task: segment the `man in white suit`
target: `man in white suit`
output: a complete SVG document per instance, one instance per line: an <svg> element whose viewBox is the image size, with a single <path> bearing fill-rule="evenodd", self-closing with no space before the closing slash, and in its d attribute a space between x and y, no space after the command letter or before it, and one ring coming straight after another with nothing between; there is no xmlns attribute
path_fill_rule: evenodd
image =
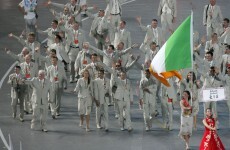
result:
<svg viewBox="0 0 230 150"><path fill-rule="evenodd" d="M109 28L108 23L107 17L105 15L105 11L103 10L99 10L98 14L96 15L98 16L95 16L88 11L86 11L86 13L89 17L94 19L91 26L90 32L90 36L95 38L95 41L98 49L103 50L105 46L105 42L108 37Z"/></svg>
<svg viewBox="0 0 230 150"><path fill-rule="evenodd" d="M66 50L65 52L65 48L62 42L62 37L60 35L56 35L55 38L55 43L51 44L48 48L49 52L51 49L55 49L56 51L56 55L58 59L59 60L63 62L66 68L70 60L68 56Z"/></svg>
<svg viewBox="0 0 230 150"><path fill-rule="evenodd" d="M77 57L75 61L75 65L74 66L76 74L79 76L79 72L82 72L80 71L86 67L86 66L92 62L91 59L91 54L92 54L89 49L89 44L88 42L84 42L83 45L83 49L79 52Z"/></svg>
<svg viewBox="0 0 230 150"><path fill-rule="evenodd" d="M173 128L173 101L177 100L176 99L175 87L174 89L173 85L173 79L171 78L169 78L168 81L170 83L171 87L167 87L162 84L161 89L161 105L162 111L163 123L163 127L169 129L167 130L172 130Z"/></svg>
<svg viewBox="0 0 230 150"><path fill-rule="evenodd" d="M126 21L122 20L121 22L120 20L119 26L116 31L115 34L115 38L113 42L112 40L112 43L116 48L117 46L120 42L122 42L124 43L124 47L123 48L125 49L129 47L131 47L131 37L130 33L126 28Z"/></svg>
<svg viewBox="0 0 230 150"><path fill-rule="evenodd" d="M105 78L104 74L104 70L99 70L98 74L98 78L94 80L93 85L94 97L97 103L96 112L96 120L97 128L101 129L101 122L103 116L105 128L106 133L108 130L108 100L110 95L109 92L110 84L110 80L106 78Z"/></svg>
<svg viewBox="0 0 230 150"><path fill-rule="evenodd" d="M141 21L141 17L138 17L136 18L142 30L146 32L145 39L144 38L144 43L147 43L145 44L150 45L151 42L155 42L155 43L160 46L159 47L163 46L163 45L165 41L163 32L161 28L159 27L158 26L158 21L155 19L152 20L151 25L147 25L147 26L142 25Z"/></svg>
<svg viewBox="0 0 230 150"><path fill-rule="evenodd" d="M205 72L205 71L198 68L198 70L197 70L204 78L204 83L202 89L211 88L215 88L219 87L223 84L219 76L219 72L217 68L213 66L211 66L208 72ZM216 102L215 101L211 101L209 102L205 102L204 105L204 115L205 113L207 108L210 108L212 111L214 115L215 113L216 117L218 117L217 110Z"/></svg>
<svg viewBox="0 0 230 150"><path fill-rule="evenodd" d="M130 108L130 104L134 103L133 102L133 99L131 83L129 79L126 78L126 73L121 71L120 76L121 77L117 77L117 75L115 71L108 67L106 67L108 70L112 75L112 81L113 79L115 83L117 87L117 88L115 92L114 97L117 101L118 105L119 115L119 122L121 131L122 131L126 130L125 129L126 126L128 130L130 133L133 129L131 123Z"/></svg>
<svg viewBox="0 0 230 150"><path fill-rule="evenodd" d="M218 30L219 34L219 41L224 45L230 45L230 29L229 22L230 22L228 18L224 18L222 25L222 27Z"/></svg>
<svg viewBox="0 0 230 150"><path fill-rule="evenodd" d="M67 89L67 79L65 71L63 67L63 66L58 63L58 58L56 57L52 57L52 61L51 59L52 65L48 67L47 72L47 77L50 81L52 85L52 89L50 93L51 112L51 114L53 119L55 119L57 115L58 116L60 115L61 99L63 92L63 88L66 89Z"/></svg>
<svg viewBox="0 0 230 150"><path fill-rule="evenodd" d="M76 21L80 23L80 25L82 24L81 17L82 8L81 7L78 2L78 0L69 0L71 1L65 4L63 4L52 2L50 1L52 0L49 0L48 2L48 6L49 5L59 8L64 9L65 7L68 8L71 15L72 16L74 16Z"/></svg>
<svg viewBox="0 0 230 150"><path fill-rule="evenodd" d="M173 23L175 23L175 20L177 16L177 7L176 0L160 0L159 6L158 9L158 16L162 17L161 18L161 22L163 34L166 39L169 37L167 33L171 32L170 33L172 34L174 30L173 27Z"/></svg>
<svg viewBox="0 0 230 150"><path fill-rule="evenodd" d="M73 83L75 79L75 69L74 67L75 61L80 50L82 50L83 42L85 42L85 35L83 31L79 27L79 23L75 21L73 24L72 28L66 28L63 26L61 26L61 29L65 32L67 36L67 40L66 43L67 47L66 51L69 57L70 61L70 83Z"/></svg>
<svg viewBox="0 0 230 150"><path fill-rule="evenodd" d="M203 13L203 25L206 26L207 38L208 39L210 39L212 34L217 32L217 30L223 19L223 17L219 6L217 5L216 4L216 0L210 0L210 4L206 5L205 5Z"/></svg>
<svg viewBox="0 0 230 150"><path fill-rule="evenodd" d="M21 52L22 53L16 54L10 50L6 48L5 50L7 54L17 61L18 61L19 65L25 61L24 57L28 54L29 54L29 51L27 47L24 47Z"/></svg>
<svg viewBox="0 0 230 150"><path fill-rule="evenodd" d="M11 84L11 99L12 97L11 105L13 113L12 115L14 119L16 117L17 109L17 103L19 99L20 111L19 118L22 123L24 121L23 116L24 118L24 95L25 91L24 78L24 74L21 73L21 68L20 66L16 66L15 69L15 73L11 74L9 77L8 84Z"/></svg>
<svg viewBox="0 0 230 150"><path fill-rule="evenodd" d="M48 38L47 45L48 46L49 46L54 43L55 39L55 37L58 33L59 35L60 29L58 27L58 22L57 20L53 20L51 24L51 27L43 31L39 29L37 29L37 32L41 34L47 35L47 40Z"/></svg>
<svg viewBox="0 0 230 150"><path fill-rule="evenodd" d="M38 66L37 64L32 62L31 59L31 54L30 56L29 54L25 56L25 62L21 63L20 65L22 73L26 76L24 77L29 80L36 76L37 76L38 70ZM27 85L25 90L26 92L24 96L25 96L24 102L24 104L25 102L24 109L27 114L31 112L32 110L31 101L32 89L30 85Z"/></svg>
<svg viewBox="0 0 230 150"><path fill-rule="evenodd" d="M42 66L41 65L39 58L40 52L39 50L36 54L35 51L35 49L38 48L40 49L40 44L39 42L35 40L35 34L31 32L31 33L28 34L28 38L25 40L21 37L19 37L11 33L9 35L10 39L12 37L18 40L20 44L29 49L30 53L32 55L32 59L36 64L37 62L38 66Z"/></svg>
<svg viewBox="0 0 230 150"><path fill-rule="evenodd" d="M142 78L141 82L140 80L140 87L139 85L140 91L140 103L143 107L143 112L145 127L146 127L145 130L148 131L151 129L152 125L152 121L155 115L156 105L156 95L157 87L156 82L151 75L148 69L146 69L145 72L145 78Z"/></svg>
<svg viewBox="0 0 230 150"><path fill-rule="evenodd" d="M47 118L48 114L48 92L52 91L51 90L51 83L49 79L45 78L45 71L43 70L39 70L38 75L38 77L34 77L32 80L28 81L26 81L26 83L32 86L33 90L32 98L33 116L32 114L31 129L32 129L36 130L41 128L42 130L42 131L46 132L48 131L46 125ZM37 126L42 125L39 127Z"/></svg>

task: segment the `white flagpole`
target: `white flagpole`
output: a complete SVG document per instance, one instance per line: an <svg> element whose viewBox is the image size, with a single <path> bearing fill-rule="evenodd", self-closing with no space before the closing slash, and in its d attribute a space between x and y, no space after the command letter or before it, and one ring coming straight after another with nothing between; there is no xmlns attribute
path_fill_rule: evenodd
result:
<svg viewBox="0 0 230 150"><path fill-rule="evenodd" d="M0 131L0 136L6 148L9 150L9 145L8 145L6 140L3 134L1 128Z"/></svg>

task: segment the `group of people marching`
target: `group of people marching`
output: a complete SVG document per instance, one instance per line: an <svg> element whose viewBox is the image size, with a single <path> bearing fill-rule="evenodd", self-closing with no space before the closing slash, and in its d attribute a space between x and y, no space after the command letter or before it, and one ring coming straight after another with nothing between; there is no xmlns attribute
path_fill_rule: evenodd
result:
<svg viewBox="0 0 230 150"><path fill-rule="evenodd" d="M216 0L210 0L210 3L204 7L203 22L207 29L207 40L203 37L199 38L199 32L195 31L193 35L194 43L194 64L193 70L186 69L180 71L184 79L180 81L174 78L168 79L172 87L167 87L162 84L151 75L149 68L152 60L167 39L175 30L174 24L177 16L177 8L176 0L160 0L158 11L158 15L161 19L161 23L162 27L159 27L157 19L152 19L151 24L146 26L142 24L140 15L136 19L140 27L146 34L143 42L139 48L145 58L143 63L138 62L140 56L135 57L132 53L132 49L137 48L138 44L132 44L131 34L126 27L127 22L121 18L126 14L122 14L122 4L126 0L106 0L107 5L106 9L99 9L96 15L92 14L97 8L97 6L89 7L84 0L72 0L65 4L61 4L48 0L46 6L52 14L55 19L51 22L51 27L45 30L39 29L36 25L38 15L36 10L37 8L37 0L22 0L19 4L20 11L23 13L26 25L25 34L18 37L10 32L9 37L17 40L24 47L19 55L6 48L6 53L19 62L15 68L15 72L9 76L8 84L11 84L11 91L13 118L16 118L17 109L17 105L20 104L20 110L19 119L23 122L24 113L32 113L31 129L41 129L47 133L46 121L50 107L52 119L56 119L61 113L61 100L64 89L66 89L68 80L66 73L70 74L69 84L77 82L74 90L77 94L78 108L80 119L79 127L84 125L84 119L86 122L86 131L90 131L90 115L94 105L96 105L96 127L99 129L104 128L107 133L109 130L109 123L108 106L112 104L114 105L115 116L119 121L120 128L123 132L126 128L129 132L133 130L130 115L130 106L133 102L133 87L128 75L130 68L134 66L141 70L141 79L139 83L139 102L143 112L145 130L148 131L152 128L152 123L154 119L159 113L157 107L157 98L161 102L161 106L163 122L163 127L172 130L173 128L173 104L179 97L181 109L181 125L179 134L185 141L186 145L186 149L189 149L189 140L192 134L192 129L196 130L197 115L199 111L199 91L208 88L226 87L227 99L227 104L230 111L230 36L229 18L223 18L220 7L216 4ZM223 150L224 148L216 132L218 128L218 118L216 102L204 102L204 118L203 122L206 128L205 134L199 149L207 149L211 146L217 146L213 149ZM89 33L91 38L95 39L95 46L87 41L85 30L81 18L87 16L93 20ZM41 43L37 41L40 33L47 36L46 57L41 52ZM201 57L204 44L205 56ZM59 9L64 10L59 13ZM177 85L177 91L174 89Z"/></svg>

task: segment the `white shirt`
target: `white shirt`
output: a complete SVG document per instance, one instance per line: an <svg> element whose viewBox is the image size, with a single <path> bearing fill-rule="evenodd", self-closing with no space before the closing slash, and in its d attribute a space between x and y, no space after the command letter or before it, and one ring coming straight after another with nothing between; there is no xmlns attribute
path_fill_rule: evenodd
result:
<svg viewBox="0 0 230 150"><path fill-rule="evenodd" d="M158 46L158 32L157 28L152 28L154 37L153 42L155 42Z"/></svg>
<svg viewBox="0 0 230 150"><path fill-rule="evenodd" d="M27 15L24 15L24 19L31 19L35 18L35 11L34 13L35 8L37 5L37 0L22 0L19 4L20 6L24 8L25 12L27 12Z"/></svg>
<svg viewBox="0 0 230 150"><path fill-rule="evenodd" d="M59 60L62 61L63 59L60 54L61 47L60 43L56 44L58 43L55 43L50 45L50 49L55 49L56 51L56 55Z"/></svg>
<svg viewBox="0 0 230 150"><path fill-rule="evenodd" d="M164 0L164 4L162 10L163 13L170 14L172 13L172 11L168 5L168 0Z"/></svg>
<svg viewBox="0 0 230 150"><path fill-rule="evenodd" d="M119 14L120 13L119 4L118 0L112 0L113 6L112 4L111 14Z"/></svg>

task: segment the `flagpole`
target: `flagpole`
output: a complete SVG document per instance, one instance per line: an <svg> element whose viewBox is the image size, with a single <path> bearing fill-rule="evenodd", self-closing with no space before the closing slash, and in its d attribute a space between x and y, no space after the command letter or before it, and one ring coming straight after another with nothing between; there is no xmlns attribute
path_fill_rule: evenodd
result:
<svg viewBox="0 0 230 150"><path fill-rule="evenodd" d="M193 53L194 49L193 44L194 43L193 40L193 10L191 10L191 16L190 29L190 44L191 54L191 58L192 66L191 64L192 69L191 67L192 71L194 69L193 64L194 64L193 61Z"/></svg>

